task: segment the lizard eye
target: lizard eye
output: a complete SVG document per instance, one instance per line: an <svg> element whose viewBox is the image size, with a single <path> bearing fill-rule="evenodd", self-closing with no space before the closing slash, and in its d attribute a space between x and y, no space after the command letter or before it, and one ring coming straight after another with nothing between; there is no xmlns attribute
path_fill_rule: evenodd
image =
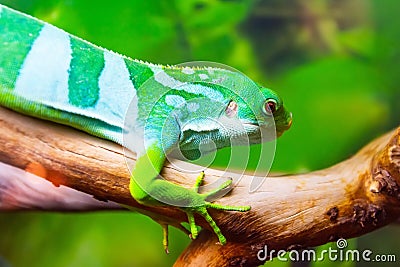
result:
<svg viewBox="0 0 400 267"><path fill-rule="evenodd" d="M238 108L238 106L236 102L234 101L230 101L227 107L226 108L225 113L228 117L232 117L236 116Z"/></svg>
<svg viewBox="0 0 400 267"><path fill-rule="evenodd" d="M277 108L277 103L274 99L270 98L272 99L267 99L264 103L263 107L263 111L266 115L270 116L274 114L272 113L275 113Z"/></svg>

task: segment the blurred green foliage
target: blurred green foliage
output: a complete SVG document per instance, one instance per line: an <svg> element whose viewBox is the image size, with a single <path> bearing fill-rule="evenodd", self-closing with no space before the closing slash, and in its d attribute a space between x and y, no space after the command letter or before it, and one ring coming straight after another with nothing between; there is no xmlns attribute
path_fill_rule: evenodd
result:
<svg viewBox="0 0 400 267"><path fill-rule="evenodd" d="M200 60L220 62L236 68L258 82L277 90L294 116L293 127L278 140L273 170L283 172L301 172L329 166L350 156L370 140L400 123L400 108L399 69L397 65L400 59L400 22L397 18L400 2L396 0L375 1L371 0L267 0L263 1L225 0L148 1L136 0L95 1L87 0L0 0L4 4L42 19L86 40L128 56L156 63L171 64ZM173 231L171 235L171 255L165 256L161 244L161 228L146 217L136 214L105 213L76 215L28 213L24 214L0 214L0 262L7 262L12 266L170 266L189 242L188 238L178 231ZM385 253L399 253L399 243L394 236L386 235L383 240L381 236L373 233L358 241L359 246L380 242ZM389 231L399 231L392 227Z"/></svg>

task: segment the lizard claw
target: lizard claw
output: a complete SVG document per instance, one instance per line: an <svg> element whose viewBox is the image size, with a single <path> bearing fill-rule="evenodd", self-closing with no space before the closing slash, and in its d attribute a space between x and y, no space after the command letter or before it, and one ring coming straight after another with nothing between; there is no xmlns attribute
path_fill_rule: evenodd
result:
<svg viewBox="0 0 400 267"><path fill-rule="evenodd" d="M169 233L168 224L161 224L163 232L163 246L166 253L167 254L169 254L168 243L169 243L168 236Z"/></svg>
<svg viewBox="0 0 400 267"><path fill-rule="evenodd" d="M161 220L157 220L153 218L157 223L161 225L163 232L163 242L162 242L164 249L164 250L168 255L170 252L168 247L169 245L169 228L168 228L170 225L182 231L186 234L192 239L191 236L192 234L184 227L181 224L172 222L166 222Z"/></svg>

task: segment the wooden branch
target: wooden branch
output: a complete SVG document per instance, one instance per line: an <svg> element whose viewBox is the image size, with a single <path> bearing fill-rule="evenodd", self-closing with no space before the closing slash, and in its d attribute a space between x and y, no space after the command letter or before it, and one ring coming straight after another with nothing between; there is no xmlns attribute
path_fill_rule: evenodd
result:
<svg viewBox="0 0 400 267"><path fill-rule="evenodd" d="M246 175L240 180L231 193L218 201L222 204L237 205L252 205L252 210L246 213L211 211L211 213L229 241L225 246L216 245L216 236L204 230L191 244L176 262L176 266L195 266L199 265L216 266L255 266L263 263L257 259L257 252L267 244L269 250L296 249L319 245L341 238L348 238L362 235L394 221L400 216L400 127L374 141L368 145L352 158L330 168L305 174L289 176L268 177L256 193L248 193L251 177ZM63 185L93 196L98 199L130 205L148 215L172 222L186 221L185 214L177 208L157 207L144 207L135 202L131 197L128 189L129 173L124 160L122 147L66 127L23 116L5 109L0 109L0 161L24 169L29 169L57 185ZM162 175L181 185L189 186L194 183L196 174L183 174L167 163ZM206 182L214 181L223 175L221 171L209 169L206 172ZM208 228L204 220L197 218L197 222L203 227ZM3 199L0 194L0 204Z"/></svg>
<svg viewBox="0 0 400 267"><path fill-rule="evenodd" d="M121 210L125 209L119 204L110 201L106 202L97 200L92 196L65 186L60 186L56 187L49 181L28 172L12 166L0 163L0 211L42 210L51 211L76 212L85 211L114 210Z"/></svg>

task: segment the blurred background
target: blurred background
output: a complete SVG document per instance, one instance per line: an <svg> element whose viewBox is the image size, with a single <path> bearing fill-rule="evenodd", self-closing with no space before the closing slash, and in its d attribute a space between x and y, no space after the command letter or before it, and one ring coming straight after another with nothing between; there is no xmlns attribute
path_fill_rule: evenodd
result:
<svg viewBox="0 0 400 267"><path fill-rule="evenodd" d="M219 62L236 68L258 82L279 92L294 116L293 127L278 140L273 171L288 173L304 172L330 166L349 157L372 139L400 124L400 69L397 65L400 61L400 21L398 17L400 2L396 0L375 1L371 0L172 0L125 0L104 1L80 0L0 0L0 3L42 19L86 40L130 57L161 64L176 64L189 61L203 60ZM181 232L173 230L170 237L170 255L166 256L161 245L162 235L161 227L142 214L113 213L74 214L24 213L0 214L0 266L171 266L180 253L189 244L189 239ZM368 248L376 253L400 255L399 226L393 225L350 241L351 247ZM313 263L278 263L274 261L266 266L377 266L372 263L327 262ZM380 263L379 266L397 266L396 263Z"/></svg>

